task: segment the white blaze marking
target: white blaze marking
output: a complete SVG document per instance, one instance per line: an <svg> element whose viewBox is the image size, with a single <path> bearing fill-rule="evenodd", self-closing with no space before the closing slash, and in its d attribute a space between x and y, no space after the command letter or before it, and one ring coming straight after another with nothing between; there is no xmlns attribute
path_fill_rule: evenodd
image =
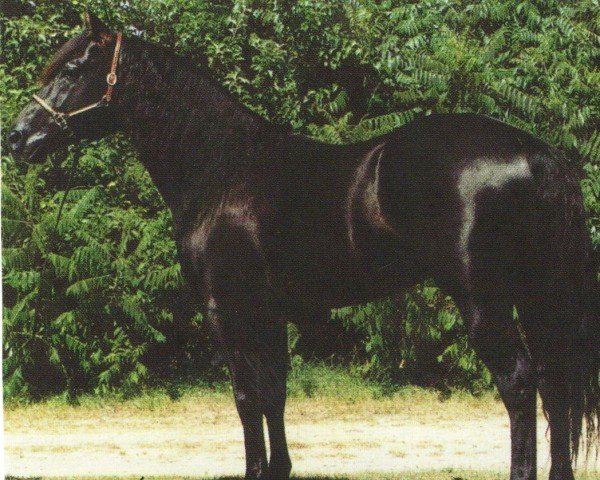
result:
<svg viewBox="0 0 600 480"><path fill-rule="evenodd" d="M47 133L43 133L39 132L32 135L27 139L26 144L28 146L33 144L40 140L44 139L47 135Z"/></svg>
<svg viewBox="0 0 600 480"><path fill-rule="evenodd" d="M491 159L480 159L461 173L458 183L458 190L463 203L463 223L460 238L460 246L463 256L467 273L470 268L470 260L468 248L470 236L475 222L475 195L484 188L500 189L511 180L522 178L531 178L531 173L528 162L524 156L518 156L511 164L499 163Z"/></svg>

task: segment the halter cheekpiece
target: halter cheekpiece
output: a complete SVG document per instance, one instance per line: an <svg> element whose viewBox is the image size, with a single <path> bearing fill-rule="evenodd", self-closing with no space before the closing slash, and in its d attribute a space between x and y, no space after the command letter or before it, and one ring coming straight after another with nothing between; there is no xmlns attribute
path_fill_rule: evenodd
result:
<svg viewBox="0 0 600 480"><path fill-rule="evenodd" d="M71 130L68 124L68 119L82 113L103 106L107 106L110 102L112 98L114 87L118 80L116 72L122 40L122 32L116 33L116 42L110 71L106 77L107 88L104 94L100 100L96 102L75 110L64 112L56 110L52 107L42 98L35 94L33 95L33 99L39 103L51 116L54 121L62 130L67 131Z"/></svg>

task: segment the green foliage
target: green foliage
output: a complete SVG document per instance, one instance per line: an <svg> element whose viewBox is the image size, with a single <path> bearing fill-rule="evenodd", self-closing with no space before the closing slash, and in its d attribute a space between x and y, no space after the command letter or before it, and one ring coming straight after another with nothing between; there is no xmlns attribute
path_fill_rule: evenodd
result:
<svg viewBox="0 0 600 480"><path fill-rule="evenodd" d="M333 316L343 322L346 328L358 332L361 343L357 345L354 355L357 371L386 383L390 382L403 384L410 383L445 388L455 386L480 391L491 386L490 374L468 345L466 331L463 321L452 300L430 282L425 282L406 293L403 298L336 310Z"/></svg>
<svg viewBox="0 0 600 480"><path fill-rule="evenodd" d="M130 157L115 157L115 145L99 145L84 151L75 177L77 188L71 191L60 224L55 222L61 196L50 183L52 166L29 166L22 182L7 175L3 189L4 255L4 308L5 378L15 380L8 383L9 394L24 388L32 395L48 390L104 390L117 384L128 390L137 388L146 378L148 373L144 357L150 345L164 343L173 321L172 298L180 294L182 283L175 257L169 216L163 206L137 200L135 207L125 197L132 191L124 191L112 180L95 185L89 183L98 181L96 170L99 164L112 171L109 178L123 178L126 186L129 175L137 170Z"/></svg>
<svg viewBox="0 0 600 480"><path fill-rule="evenodd" d="M210 67L220 82L251 108L275 122L290 124L297 130L332 142L352 142L390 131L420 115L436 112L477 112L487 114L524 129L566 150L575 161L585 163L583 188L594 245L600 247L600 70L600 25L597 0L575 2L506 0L348 1L337 0L255 1L140 0L107 6L104 0L49 1L9 0L3 4L0 102L2 123L8 126L36 88L35 78L56 47L77 32L85 5L114 27L146 37ZM186 308L168 213L148 176L123 139L114 136L85 149L59 226L54 226L72 155L62 163L28 167L3 155L2 216L4 302L4 373L6 394L40 395L57 391L124 389L130 392L157 376L196 370L220 376L221 369L208 366L202 321ZM358 337L353 358L359 372L388 380L439 384L442 377L450 383L478 388L489 384L489 376L467 346L463 323L454 306L434 285L424 284L397 300L336 311L333 315ZM293 349L300 333L292 328L289 342Z"/></svg>

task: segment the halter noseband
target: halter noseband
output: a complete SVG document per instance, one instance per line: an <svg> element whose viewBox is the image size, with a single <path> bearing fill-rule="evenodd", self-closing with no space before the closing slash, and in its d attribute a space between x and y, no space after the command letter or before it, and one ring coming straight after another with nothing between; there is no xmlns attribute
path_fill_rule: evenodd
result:
<svg viewBox="0 0 600 480"><path fill-rule="evenodd" d="M107 86L106 92L99 101L77 109L68 112L64 112L56 110L52 107L43 99L34 93L32 98L39 103L51 116L55 123L63 130L72 132L68 124L68 119L82 113L103 106L107 106L110 102L112 98L114 87L117 82L117 78L116 71L118 63L122 39L122 32L116 33L116 41L115 48L111 65L111 69L106 78Z"/></svg>

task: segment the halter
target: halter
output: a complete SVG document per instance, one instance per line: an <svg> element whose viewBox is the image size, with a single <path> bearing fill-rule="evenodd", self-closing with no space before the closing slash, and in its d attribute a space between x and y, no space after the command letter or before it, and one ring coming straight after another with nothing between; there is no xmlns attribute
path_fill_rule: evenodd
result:
<svg viewBox="0 0 600 480"><path fill-rule="evenodd" d="M116 33L116 42L110 71L106 77L107 87L106 91L100 100L96 102L75 110L64 112L56 110L52 107L43 99L34 93L32 98L39 103L51 116L54 121L62 131L68 131L71 135L73 133L68 124L68 119L77 115L102 106L107 106L110 102L112 98L114 87L117 82L117 77L116 72L122 40L122 32Z"/></svg>

